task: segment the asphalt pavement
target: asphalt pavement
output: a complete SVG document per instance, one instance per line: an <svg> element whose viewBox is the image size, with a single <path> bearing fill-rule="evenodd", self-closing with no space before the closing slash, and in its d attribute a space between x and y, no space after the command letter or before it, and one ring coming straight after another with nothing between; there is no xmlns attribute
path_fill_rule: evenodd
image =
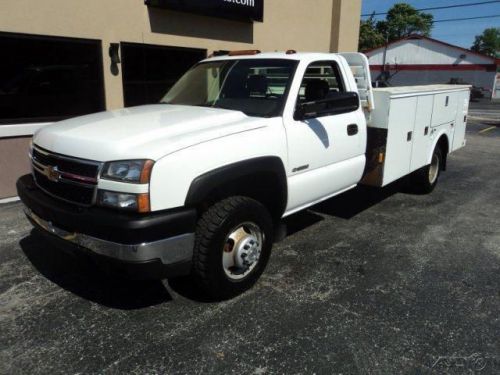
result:
<svg viewBox="0 0 500 375"><path fill-rule="evenodd" d="M380 190L361 187L287 219L288 236L275 246L268 268L259 283L247 293L232 300L218 303L207 303L186 280L154 282L124 281L99 271L85 258L67 253L64 248L37 235L24 217L19 203L0 205L0 374L132 373L365 374L499 374L500 370L500 133L499 127L483 132L491 124L470 120L466 147L450 156L447 170L432 195L411 195L400 182Z"/></svg>

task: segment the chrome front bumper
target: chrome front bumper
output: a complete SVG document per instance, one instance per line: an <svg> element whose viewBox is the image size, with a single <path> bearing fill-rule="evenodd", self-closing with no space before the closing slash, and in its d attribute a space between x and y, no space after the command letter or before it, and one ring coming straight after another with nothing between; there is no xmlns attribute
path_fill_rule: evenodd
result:
<svg viewBox="0 0 500 375"><path fill-rule="evenodd" d="M143 262L158 259L165 265L168 265L191 260L193 252L195 233L188 233L156 241L131 245L117 243L97 238L80 233L69 232L55 226L49 221L44 220L35 214L32 210L25 206L24 211L28 218L40 228L51 234L69 242L87 249L97 254L125 262Z"/></svg>

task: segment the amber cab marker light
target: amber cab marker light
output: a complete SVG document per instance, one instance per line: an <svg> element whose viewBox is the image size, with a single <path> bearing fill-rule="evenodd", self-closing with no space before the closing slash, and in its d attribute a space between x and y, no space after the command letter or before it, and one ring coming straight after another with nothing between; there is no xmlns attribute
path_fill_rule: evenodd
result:
<svg viewBox="0 0 500 375"><path fill-rule="evenodd" d="M288 55L292 54L296 54L297 52L296 50L290 49L286 51L287 56Z"/></svg>
<svg viewBox="0 0 500 375"><path fill-rule="evenodd" d="M138 212L143 213L151 212L150 211L150 203L149 194L147 193L142 193L144 194L139 194L137 197L137 208Z"/></svg>
<svg viewBox="0 0 500 375"><path fill-rule="evenodd" d="M250 55L254 55L259 54L262 52L259 50L241 50L237 51L233 51L229 52L228 56L237 56Z"/></svg>
<svg viewBox="0 0 500 375"><path fill-rule="evenodd" d="M150 182L150 179L152 170L154 163L154 161L152 160L146 160L143 167L140 177L140 183L145 184Z"/></svg>

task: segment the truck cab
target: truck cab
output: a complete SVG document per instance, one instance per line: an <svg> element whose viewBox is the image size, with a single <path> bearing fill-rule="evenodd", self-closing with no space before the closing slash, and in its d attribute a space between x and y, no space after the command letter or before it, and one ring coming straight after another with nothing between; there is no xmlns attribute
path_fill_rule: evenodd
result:
<svg viewBox="0 0 500 375"><path fill-rule="evenodd" d="M190 274L208 295L218 299L232 297L251 287L263 272L269 258L276 226L282 218L355 187L360 182L382 187L390 182L385 176L394 169L384 159L394 154L395 144L412 147L412 139L401 140L392 129L399 126L378 119L367 59L362 54L345 54L242 51L203 60L186 73L166 94L158 104L116 110L66 120L44 128L35 134L30 152L33 173L19 178L17 188L28 218L36 228L74 245L100 262L111 263L132 277L161 278ZM425 144L426 162L418 167L398 170L390 176L412 174L415 183L428 192L433 189L449 152L455 124L431 131L436 140ZM415 103L414 118L406 121L412 129L420 107ZM376 141L369 140L371 132ZM434 92L428 89L434 101Z"/></svg>

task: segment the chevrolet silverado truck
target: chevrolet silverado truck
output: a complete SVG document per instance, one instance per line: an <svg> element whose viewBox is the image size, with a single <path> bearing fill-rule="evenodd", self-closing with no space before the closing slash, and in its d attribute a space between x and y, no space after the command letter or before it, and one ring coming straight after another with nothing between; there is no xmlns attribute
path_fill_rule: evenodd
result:
<svg viewBox="0 0 500 375"><path fill-rule="evenodd" d="M44 233L63 239L75 249L83 251L133 277L159 279L190 274L207 295L219 299L232 297L251 287L263 272L270 256L275 230L281 219L362 184L382 187L407 175L413 187L426 194L433 190L450 153L464 146L470 87L454 85L372 88L368 60L360 53L340 54L283 52L237 51L227 55L208 58L195 65L155 104L104 112L66 120L44 127L34 135L30 149L32 173L21 177L17 183L18 194L33 225Z"/></svg>

